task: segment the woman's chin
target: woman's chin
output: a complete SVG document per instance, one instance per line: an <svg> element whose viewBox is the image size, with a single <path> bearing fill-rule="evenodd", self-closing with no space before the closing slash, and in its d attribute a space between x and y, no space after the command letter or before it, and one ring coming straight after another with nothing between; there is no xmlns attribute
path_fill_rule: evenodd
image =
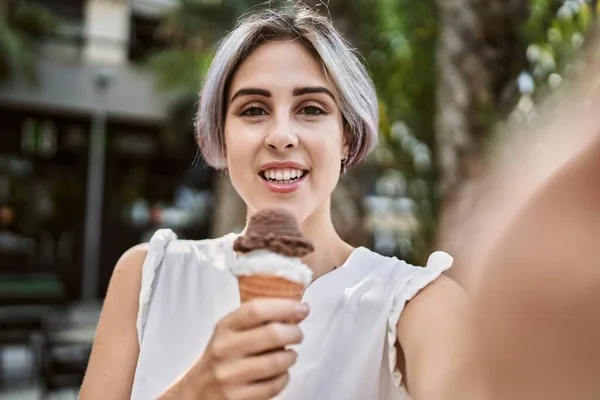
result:
<svg viewBox="0 0 600 400"><path fill-rule="evenodd" d="M271 200L262 202L255 207L250 208L252 211L256 212L263 209L270 208L280 208L290 212L295 216L299 224L308 217L308 212L305 201L288 199L285 200L281 199L273 199Z"/></svg>

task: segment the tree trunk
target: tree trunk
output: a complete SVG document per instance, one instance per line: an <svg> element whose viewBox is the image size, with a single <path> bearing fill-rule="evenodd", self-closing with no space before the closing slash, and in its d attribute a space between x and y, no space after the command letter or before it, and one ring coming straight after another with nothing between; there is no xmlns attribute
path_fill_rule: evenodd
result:
<svg viewBox="0 0 600 400"><path fill-rule="evenodd" d="M8 5L9 7L8 1L3 1L1 2L0 3L0 21L4 21L7 19L8 11Z"/></svg>
<svg viewBox="0 0 600 400"><path fill-rule="evenodd" d="M519 35L519 30L527 18L529 9L527 0L437 0L440 24L440 35L437 47L438 79L437 98L438 114L436 122L437 161L439 169L439 187L442 198L442 204L439 227L438 246L450 252L460 243L464 243L467 239L457 234L457 226L468 214L472 199L469 195L472 184L485 170L484 148L486 136L496 119L504 116L512 109L518 96L516 77L526 65L525 46Z"/></svg>
<svg viewBox="0 0 600 400"><path fill-rule="evenodd" d="M364 195L369 183L367 179L360 174L359 167L351 172L341 178L336 188L332 194L331 207L332 220L336 230L342 239L354 246L368 246L370 241L370 235L366 228L363 203Z"/></svg>
<svg viewBox="0 0 600 400"><path fill-rule="evenodd" d="M215 192L215 207L212 227L211 232L211 237L216 238L235 231L240 231L245 227L246 211L246 207L242 200L234 189L228 176L219 176L217 180Z"/></svg>

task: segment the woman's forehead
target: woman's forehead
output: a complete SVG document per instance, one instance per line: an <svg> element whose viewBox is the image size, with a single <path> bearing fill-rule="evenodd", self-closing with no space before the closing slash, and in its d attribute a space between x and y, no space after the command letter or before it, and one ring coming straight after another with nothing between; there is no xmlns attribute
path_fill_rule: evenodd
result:
<svg viewBox="0 0 600 400"><path fill-rule="evenodd" d="M271 42L261 45L244 60L233 76L230 86L229 99L237 91L246 87L259 88L274 91L287 91L291 92L298 88L305 87L323 87L333 92L333 88L329 81L323 67L303 45L296 41L288 41L284 42Z"/></svg>

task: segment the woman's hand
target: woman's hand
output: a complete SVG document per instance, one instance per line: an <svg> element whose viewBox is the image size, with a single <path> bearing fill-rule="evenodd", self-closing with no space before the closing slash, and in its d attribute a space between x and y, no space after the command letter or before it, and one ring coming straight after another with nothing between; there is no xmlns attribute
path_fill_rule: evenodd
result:
<svg viewBox="0 0 600 400"><path fill-rule="evenodd" d="M265 299L248 302L224 318L218 323L204 354L177 383L163 395L160 399L175 398L214 400L268 400L280 393L289 381L288 368L296 362L297 354L285 346L301 343L303 336L297 324L308 315L308 306L291 300L277 299Z"/></svg>

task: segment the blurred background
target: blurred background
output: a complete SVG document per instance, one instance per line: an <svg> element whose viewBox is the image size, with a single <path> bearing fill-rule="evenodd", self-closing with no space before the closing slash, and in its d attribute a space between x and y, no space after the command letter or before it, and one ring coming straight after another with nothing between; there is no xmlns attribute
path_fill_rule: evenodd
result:
<svg viewBox="0 0 600 400"><path fill-rule="evenodd" d="M115 263L126 249L149 238L157 228L172 228L180 238L203 239L243 229L245 210L226 177L204 165L195 145L192 126L199 87L216 45L242 14L255 6L276 6L282 3L245 0L0 0L0 399L74 398L83 376L102 301ZM473 187L489 168L489 162L507 124L526 125L536 120L539 101L571 80L586 73L586 58L578 56L596 29L597 1L573 0L348 0L304 1L330 17L350 42L360 50L377 86L381 111L380 144L367 162L344 175L334 194L333 216L341 235L350 242L421 265L434 247L450 252L467 239L453 229L469 216Z"/></svg>

